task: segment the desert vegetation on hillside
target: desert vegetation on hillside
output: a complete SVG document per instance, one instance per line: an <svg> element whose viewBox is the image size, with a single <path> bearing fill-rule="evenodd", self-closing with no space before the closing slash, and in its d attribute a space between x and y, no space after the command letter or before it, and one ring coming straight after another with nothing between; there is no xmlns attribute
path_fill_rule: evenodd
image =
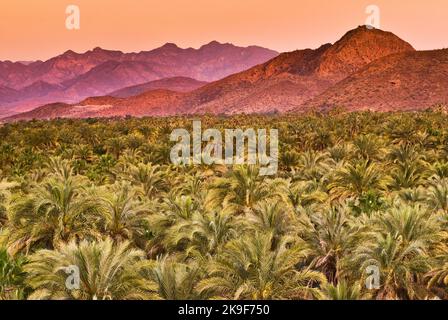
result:
<svg viewBox="0 0 448 320"><path fill-rule="evenodd" d="M0 126L0 299L380 299L446 299L448 294L448 116L438 110L418 113L344 113L271 116L242 115L231 117L203 116L203 128L278 128L280 136L280 166L277 176L260 177L256 166L175 166L170 164L169 155L172 144L168 136L174 128L191 128L192 119L184 117L171 118L58 120L10 123ZM80 289L68 289L66 269L76 265L80 272ZM367 289L366 283L371 265L380 271L379 288Z"/></svg>

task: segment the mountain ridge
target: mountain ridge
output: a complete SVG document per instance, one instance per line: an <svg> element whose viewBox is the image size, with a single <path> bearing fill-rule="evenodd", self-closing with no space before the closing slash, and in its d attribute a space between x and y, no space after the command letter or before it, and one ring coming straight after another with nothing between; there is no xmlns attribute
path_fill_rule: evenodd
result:
<svg viewBox="0 0 448 320"><path fill-rule="evenodd" d="M149 51L143 51L136 53L125 53L115 50L106 50L98 47L80 54L70 50L45 61L37 61L27 65L16 62L0 62L0 85L18 91L38 83L44 82L55 86L54 90L42 93L36 93L34 101L27 96L19 94L14 98L9 97L13 92L8 93L8 98L0 94L0 107L2 111L19 112L25 109L56 101L73 103L92 95L103 95L122 88L168 77L185 76L201 81L214 81L226 76L249 68L277 56L278 52L260 47L239 47L232 44L222 44L216 41L197 49L190 48L182 49L173 44L169 44Z"/></svg>
<svg viewBox="0 0 448 320"><path fill-rule="evenodd" d="M134 96L115 99L108 97L98 97L72 105L73 111L66 107L60 117L104 117L129 115L140 116L167 116L181 114L224 114L247 113L300 112L312 110L324 111L337 106L347 106L350 111L363 110L389 111L398 110L415 110L427 108L436 103L445 103L448 99L448 91L443 88L448 88L448 50L417 51L408 43L390 32L360 26L347 32L333 44L325 44L315 49L298 50L281 54L253 67L206 84L191 91L179 92L168 90L151 90ZM33 112L17 116L12 119L29 119L33 117ZM432 75L428 76L425 71L432 70Z"/></svg>

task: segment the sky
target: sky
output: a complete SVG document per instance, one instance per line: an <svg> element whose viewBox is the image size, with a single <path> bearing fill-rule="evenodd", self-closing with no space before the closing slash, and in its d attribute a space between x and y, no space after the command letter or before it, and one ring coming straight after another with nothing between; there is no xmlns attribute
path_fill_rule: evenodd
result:
<svg viewBox="0 0 448 320"><path fill-rule="evenodd" d="M213 40L242 46L258 45L282 52L306 48L315 48L324 43L335 42L349 30L366 23L368 5L376 5L380 10L380 28L394 33L420 50L444 48L448 47L448 0L239 0L0 0L0 60L22 61L27 60L44 60L69 50L84 52L98 46L103 48L134 52L156 48L167 42L175 43L182 48L192 47L197 48ZM80 9L80 30L70 30L66 29L66 7L74 4Z"/></svg>

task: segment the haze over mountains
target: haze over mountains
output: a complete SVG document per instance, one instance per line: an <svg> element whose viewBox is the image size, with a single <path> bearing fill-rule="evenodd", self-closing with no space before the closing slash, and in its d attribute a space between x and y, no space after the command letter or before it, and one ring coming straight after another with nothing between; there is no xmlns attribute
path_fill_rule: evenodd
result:
<svg viewBox="0 0 448 320"><path fill-rule="evenodd" d="M238 72L225 77L224 70L228 71L232 68L226 64L204 62L194 70L179 67L177 75L185 77L155 81L145 80L154 71L137 59L116 65L116 60L106 62L85 73L72 83L68 80L70 91L79 95L88 92L97 97L94 90L103 91L108 87L124 88L127 77L125 72L112 72L122 67L136 72L128 74L130 78L141 76L139 85L112 92L108 91L108 96L89 98L73 104L56 104L46 105L29 112L14 116L10 120L39 118L70 117L149 116L163 116L177 114L192 114L213 113L217 114L291 112L302 112L313 109L323 111L338 105L353 110L371 110L380 111L425 109L435 104L448 102L448 50L417 51L409 44L392 33L362 26L350 31L334 44L325 44L315 50L309 49L279 54L262 48L263 54L256 55L262 61L257 65L245 68L240 63ZM4 86L0 88L0 96L14 95L15 88ZM43 92L61 84L39 82L39 86ZM222 50L222 46L213 42L212 46L217 51ZM193 60L180 60L192 65L199 65ZM177 51L172 45L166 45L165 49Z"/></svg>
<svg viewBox="0 0 448 320"><path fill-rule="evenodd" d="M245 48L214 41L197 49L190 48L186 49L179 48L174 44L168 43L161 47L150 51L135 53L126 53L98 48L80 54L70 51L44 62L40 61L25 64L18 62L14 63L9 61L0 62L0 114L15 113L36 107L45 103L58 101L71 103L79 101L90 96L104 95L116 90L131 86L165 78L182 76L192 78L198 81L214 81L229 75L249 68L278 55L275 51L255 46Z"/></svg>

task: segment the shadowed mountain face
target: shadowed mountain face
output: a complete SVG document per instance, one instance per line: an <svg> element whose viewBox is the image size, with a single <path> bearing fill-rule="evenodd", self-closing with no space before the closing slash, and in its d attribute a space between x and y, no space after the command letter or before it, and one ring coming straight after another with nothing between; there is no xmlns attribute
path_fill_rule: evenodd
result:
<svg viewBox="0 0 448 320"><path fill-rule="evenodd" d="M334 44L326 44L315 50L307 49L282 54L264 63L214 82L204 85L193 91L176 92L148 87L148 91L137 96L120 98L102 97L87 100L65 109L59 116L64 117L74 117L128 115L142 116L147 115L164 115L202 113L270 113L276 111L283 112L287 111L302 112L313 108L323 110L336 106L347 106L350 110L369 109L383 111L400 109L411 110L426 108L434 104L447 101L447 83L448 79L447 50L416 52L411 45L389 32L363 27L359 27L346 34ZM35 117L33 111L15 118L27 119Z"/></svg>
<svg viewBox="0 0 448 320"><path fill-rule="evenodd" d="M156 90L160 89L164 89L177 92L187 92L192 91L201 87L208 83L203 81L198 81L194 79L186 77L174 77L172 78L167 78L148 82L143 84L127 87L110 93L109 96L120 98L125 98L134 96L139 95L148 91Z"/></svg>
<svg viewBox="0 0 448 320"><path fill-rule="evenodd" d="M80 54L70 51L44 62L40 61L29 63L0 62L0 87L11 89L6 93L0 92L0 108L3 113L8 112L13 113L27 110L49 102L59 101L73 103L91 96L103 95L123 88L165 78L181 76L188 77L201 81L214 81L234 73L242 71L275 57L279 53L264 48L253 46L245 48L235 46L231 44L221 44L215 41L196 49L182 49L173 44L167 44L151 51L136 53L123 53L119 51L104 50L99 48Z"/></svg>

